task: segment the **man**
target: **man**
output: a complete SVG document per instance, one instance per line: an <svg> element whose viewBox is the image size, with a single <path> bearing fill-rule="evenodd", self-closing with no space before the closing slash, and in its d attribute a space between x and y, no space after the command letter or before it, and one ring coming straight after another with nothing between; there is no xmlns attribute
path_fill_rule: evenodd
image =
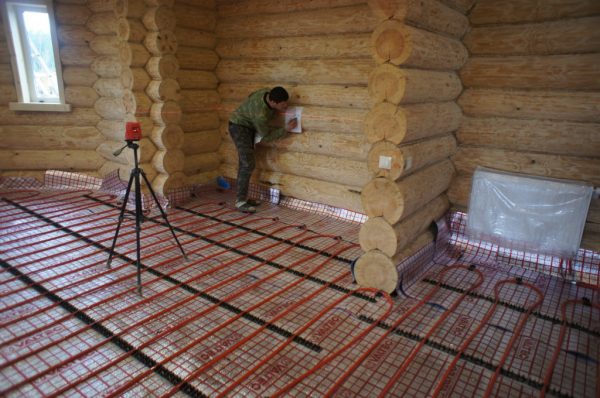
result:
<svg viewBox="0 0 600 398"><path fill-rule="evenodd" d="M269 142L283 137L289 131L295 128L297 124L297 119L290 120L284 128L274 128L269 126L269 122L275 118L279 113L283 113L288 107L289 93L282 87L275 87L270 90L265 88L254 92L231 114L229 122L229 132L238 152L239 163L237 180L238 188L236 200L236 206L241 212L255 213L259 202L247 199L250 178L255 166L254 144L260 142Z"/></svg>

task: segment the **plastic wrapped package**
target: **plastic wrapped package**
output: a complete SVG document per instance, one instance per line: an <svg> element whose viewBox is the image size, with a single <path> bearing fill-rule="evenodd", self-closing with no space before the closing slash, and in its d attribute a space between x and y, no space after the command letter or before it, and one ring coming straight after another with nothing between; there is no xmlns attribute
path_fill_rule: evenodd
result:
<svg viewBox="0 0 600 398"><path fill-rule="evenodd" d="M566 259L574 257L580 245L584 227L593 191L593 186L578 181L560 180L503 172L478 167L474 174L468 214L467 233L470 238L488 241L500 246L537 253L556 255Z"/></svg>

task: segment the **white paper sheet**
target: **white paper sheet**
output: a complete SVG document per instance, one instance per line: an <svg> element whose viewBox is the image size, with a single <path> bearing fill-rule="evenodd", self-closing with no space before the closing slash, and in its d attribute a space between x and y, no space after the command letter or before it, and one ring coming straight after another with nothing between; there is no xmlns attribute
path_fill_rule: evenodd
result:
<svg viewBox="0 0 600 398"><path fill-rule="evenodd" d="M302 112L303 108L301 107L290 107L286 110L285 115L285 126L291 120L295 118L296 120L297 118L297 123L296 127L292 130L289 131L291 132L298 133L302 133L301 120Z"/></svg>

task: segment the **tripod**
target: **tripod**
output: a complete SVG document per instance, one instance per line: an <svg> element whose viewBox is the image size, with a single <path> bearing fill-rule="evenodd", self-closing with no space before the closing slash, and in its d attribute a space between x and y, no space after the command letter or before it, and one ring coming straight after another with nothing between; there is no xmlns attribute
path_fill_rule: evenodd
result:
<svg viewBox="0 0 600 398"><path fill-rule="evenodd" d="M141 263L140 259L141 253L140 238L141 224L144 220L142 206L140 176L141 175L145 182L164 220L168 226L182 254L183 258L187 261L187 256L175 233L173 228L169 222L167 216L159 202L143 170L139 168L137 152L139 145L132 140L126 140L127 144L113 154L117 156L127 147L133 149L134 153L134 163L135 167L131 171L129 180L120 213L118 222L107 263L107 268L111 268L111 263L117 239L123 220L132 186L135 182L135 215L136 247L136 257L137 277L138 293L142 295L141 278Z"/></svg>

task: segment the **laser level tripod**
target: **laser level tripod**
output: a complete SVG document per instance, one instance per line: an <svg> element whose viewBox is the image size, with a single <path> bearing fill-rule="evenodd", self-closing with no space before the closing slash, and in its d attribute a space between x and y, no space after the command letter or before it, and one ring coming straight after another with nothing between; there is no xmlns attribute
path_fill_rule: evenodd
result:
<svg viewBox="0 0 600 398"><path fill-rule="evenodd" d="M118 156L126 148L131 148L134 152L134 163L135 167L131 171L128 184L121 209L118 222L107 263L107 268L110 268L118 235L122 224L132 186L135 183L135 220L136 242L136 259L137 275L138 293L142 295L141 278L141 260L140 262L141 252L140 239L141 225L144 220L142 205L140 176L143 178L165 222L169 228L180 250L185 261L187 261L187 256L175 233L173 228L169 222L167 216L159 202L157 197L143 170L139 166L137 152L139 145L133 140L126 140L127 144L112 155Z"/></svg>

